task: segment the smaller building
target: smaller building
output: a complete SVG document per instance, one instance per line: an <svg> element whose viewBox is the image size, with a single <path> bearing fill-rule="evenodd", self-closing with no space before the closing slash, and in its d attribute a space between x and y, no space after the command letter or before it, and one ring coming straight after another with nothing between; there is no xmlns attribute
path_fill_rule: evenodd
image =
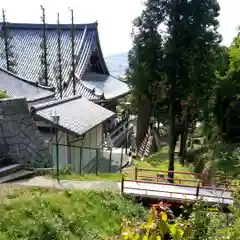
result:
<svg viewBox="0 0 240 240"><path fill-rule="evenodd" d="M20 77L2 68L0 68L0 89L1 89L6 92L6 94L10 97L15 97L20 98L22 97L27 99L28 105L40 104L41 103L53 100L55 94L54 89L53 87L49 87L43 86L37 83L38 82L33 82Z"/></svg>
<svg viewBox="0 0 240 240"><path fill-rule="evenodd" d="M101 150L103 146L103 123L116 114L115 113L81 97L82 96L75 96L65 99L52 101L44 104L36 105L31 107L31 112L35 120L37 126L44 139L49 143L49 147L53 160L54 165L56 166L56 142L59 149L59 158L60 168L67 166L71 166L71 169L75 172L87 172L94 166L97 158L101 158L102 153ZM57 115L59 119L58 123L54 123L54 119Z"/></svg>

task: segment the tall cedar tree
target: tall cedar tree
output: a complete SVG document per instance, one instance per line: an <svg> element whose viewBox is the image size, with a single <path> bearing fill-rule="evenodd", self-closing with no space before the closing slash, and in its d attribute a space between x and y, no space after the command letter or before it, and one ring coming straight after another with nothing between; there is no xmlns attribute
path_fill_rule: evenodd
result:
<svg viewBox="0 0 240 240"><path fill-rule="evenodd" d="M183 0L178 1L170 0L167 6L167 11L168 19L167 23L168 35L165 46L165 57L166 71L168 79L169 95L169 99L170 137L169 142L170 146L169 151L169 172L169 178L173 179L174 175L174 155L178 132L177 116L179 112L183 113L180 105L182 99L185 103L185 114L182 114L183 122L188 120L188 112L193 106L197 106L211 94L216 78L215 76L214 53L220 42L220 36L217 31L219 23L217 19L219 15L220 8L217 0L191 0L187 1ZM183 131L186 135L188 132L188 124L183 124L185 127ZM183 153L185 153L187 136L185 136L185 141L183 144Z"/></svg>
<svg viewBox="0 0 240 240"><path fill-rule="evenodd" d="M59 14L58 12L57 16L58 32L57 30L58 40L58 63L57 72L58 86L58 90L60 94L60 98L62 99L62 86L63 88L62 84L63 82L62 75L62 45L61 47L62 41L62 36L60 22L59 18Z"/></svg>
<svg viewBox="0 0 240 240"><path fill-rule="evenodd" d="M45 9L42 5L41 7L42 13L41 19L42 23L42 30L40 47L41 51L40 55L40 59L41 67L39 75L39 82L44 85L47 86L48 86L49 82L49 65L47 55L48 57L48 48L46 30L46 22Z"/></svg>
<svg viewBox="0 0 240 240"><path fill-rule="evenodd" d="M70 10L71 14L71 25L70 29L71 45L71 75L73 83L73 95L76 95L76 84L75 67L75 35L74 18L74 13L72 9Z"/></svg>
<svg viewBox="0 0 240 240"><path fill-rule="evenodd" d="M5 10L3 8L2 11L2 18L3 20L1 38L3 39L4 43L4 52L2 55L2 56L6 61L6 66L7 70L11 72L16 74L17 72L17 63L13 50L13 45L11 44L12 38L10 32L10 28L9 30L8 24L6 20Z"/></svg>
<svg viewBox="0 0 240 240"><path fill-rule="evenodd" d="M130 51L128 57L129 63L129 67L126 74L129 83L133 89L133 93L136 103L138 111L137 134L136 143L138 150L148 130L152 105L159 93L159 85L163 78L162 69L163 71L163 49L162 51L163 42L162 37L158 30L160 25L164 19L164 13L162 10L162 6L159 2L159 0L148 0L145 4L145 8L140 16L135 19L133 23L133 30L132 34L133 40L133 47Z"/></svg>

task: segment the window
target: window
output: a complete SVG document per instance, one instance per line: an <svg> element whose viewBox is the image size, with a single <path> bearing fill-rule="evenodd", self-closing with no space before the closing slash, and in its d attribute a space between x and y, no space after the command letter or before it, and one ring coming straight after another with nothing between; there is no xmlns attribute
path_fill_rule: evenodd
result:
<svg viewBox="0 0 240 240"><path fill-rule="evenodd" d="M55 133L56 131L57 130L53 127L39 126L38 129L40 132L47 133Z"/></svg>

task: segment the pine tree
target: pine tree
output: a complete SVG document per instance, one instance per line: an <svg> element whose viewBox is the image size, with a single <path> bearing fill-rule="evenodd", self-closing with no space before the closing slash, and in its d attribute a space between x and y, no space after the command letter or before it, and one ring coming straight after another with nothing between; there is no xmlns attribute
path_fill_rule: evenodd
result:
<svg viewBox="0 0 240 240"><path fill-rule="evenodd" d="M1 37L4 41L4 52L2 56L6 61L6 66L7 70L11 72L16 74L17 72L17 63L13 50L13 45L11 44L12 38L10 32L10 28L9 30L8 24L6 20L5 10L3 8L2 11L2 17L3 21L2 28L2 32Z"/></svg>
<svg viewBox="0 0 240 240"><path fill-rule="evenodd" d="M44 85L48 86L49 82L49 74L48 70L49 68L49 64L47 59L48 53L48 48L46 30L46 25L45 8L42 6L40 6L42 11L41 22L42 20L42 30L40 47L41 51L40 56L40 61L41 67L39 75L39 82Z"/></svg>
<svg viewBox="0 0 240 240"><path fill-rule="evenodd" d="M185 110L188 111L194 106L198 106L204 98L207 98L212 92L211 90L216 80L214 62L215 57L214 52L219 45L220 37L217 31L218 27L219 5L216 0L196 0L182 1L169 0L166 6L167 16L167 29L168 35L166 39L165 50L165 66L167 77L169 91L168 91L170 111L169 116L170 123L169 140L169 171L174 171L174 153L178 134L177 123L179 112L182 114L181 107L181 99L187 103ZM171 172L168 177L173 179L174 174ZM185 114L184 121L187 121L188 114ZM187 133L187 128L183 130ZM181 159L184 160L184 154ZM184 148L182 151L185 152Z"/></svg>
<svg viewBox="0 0 240 240"><path fill-rule="evenodd" d="M58 12L57 16L58 32L57 30L58 38L58 87L59 85L58 89L60 93L60 97L62 100L62 81L63 83L62 74L62 54L61 50L62 50L61 46L62 42L61 35L61 29L59 17L59 13Z"/></svg>
<svg viewBox="0 0 240 240"><path fill-rule="evenodd" d="M136 101L138 112L137 135L136 143L139 150L142 141L149 128L149 123L152 112L153 106L161 90L161 86L163 78L163 41L161 33L158 30L160 25L164 19L164 13L162 10L162 6L159 2L159 0L148 0L145 4L145 8L140 16L135 19L133 25L133 48L130 50L128 58L129 62L129 67L126 74L129 83L133 89L133 94Z"/></svg>
<svg viewBox="0 0 240 240"><path fill-rule="evenodd" d="M70 10L71 14L71 29L70 33L72 34L70 34L71 40L71 75L73 83L73 95L76 95L76 84L75 67L75 36L74 19L74 14L72 9Z"/></svg>

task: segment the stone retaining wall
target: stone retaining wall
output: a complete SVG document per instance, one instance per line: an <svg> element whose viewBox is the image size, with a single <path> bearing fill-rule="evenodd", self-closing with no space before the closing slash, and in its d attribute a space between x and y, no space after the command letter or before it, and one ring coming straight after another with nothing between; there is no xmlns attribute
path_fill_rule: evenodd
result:
<svg viewBox="0 0 240 240"><path fill-rule="evenodd" d="M37 129L32 117L29 111L27 102L25 98L14 98L12 99L4 99L0 100L0 157L6 159L10 162L17 163L21 164L27 167L51 167L51 159L49 154L48 147L44 142L42 137Z"/></svg>

